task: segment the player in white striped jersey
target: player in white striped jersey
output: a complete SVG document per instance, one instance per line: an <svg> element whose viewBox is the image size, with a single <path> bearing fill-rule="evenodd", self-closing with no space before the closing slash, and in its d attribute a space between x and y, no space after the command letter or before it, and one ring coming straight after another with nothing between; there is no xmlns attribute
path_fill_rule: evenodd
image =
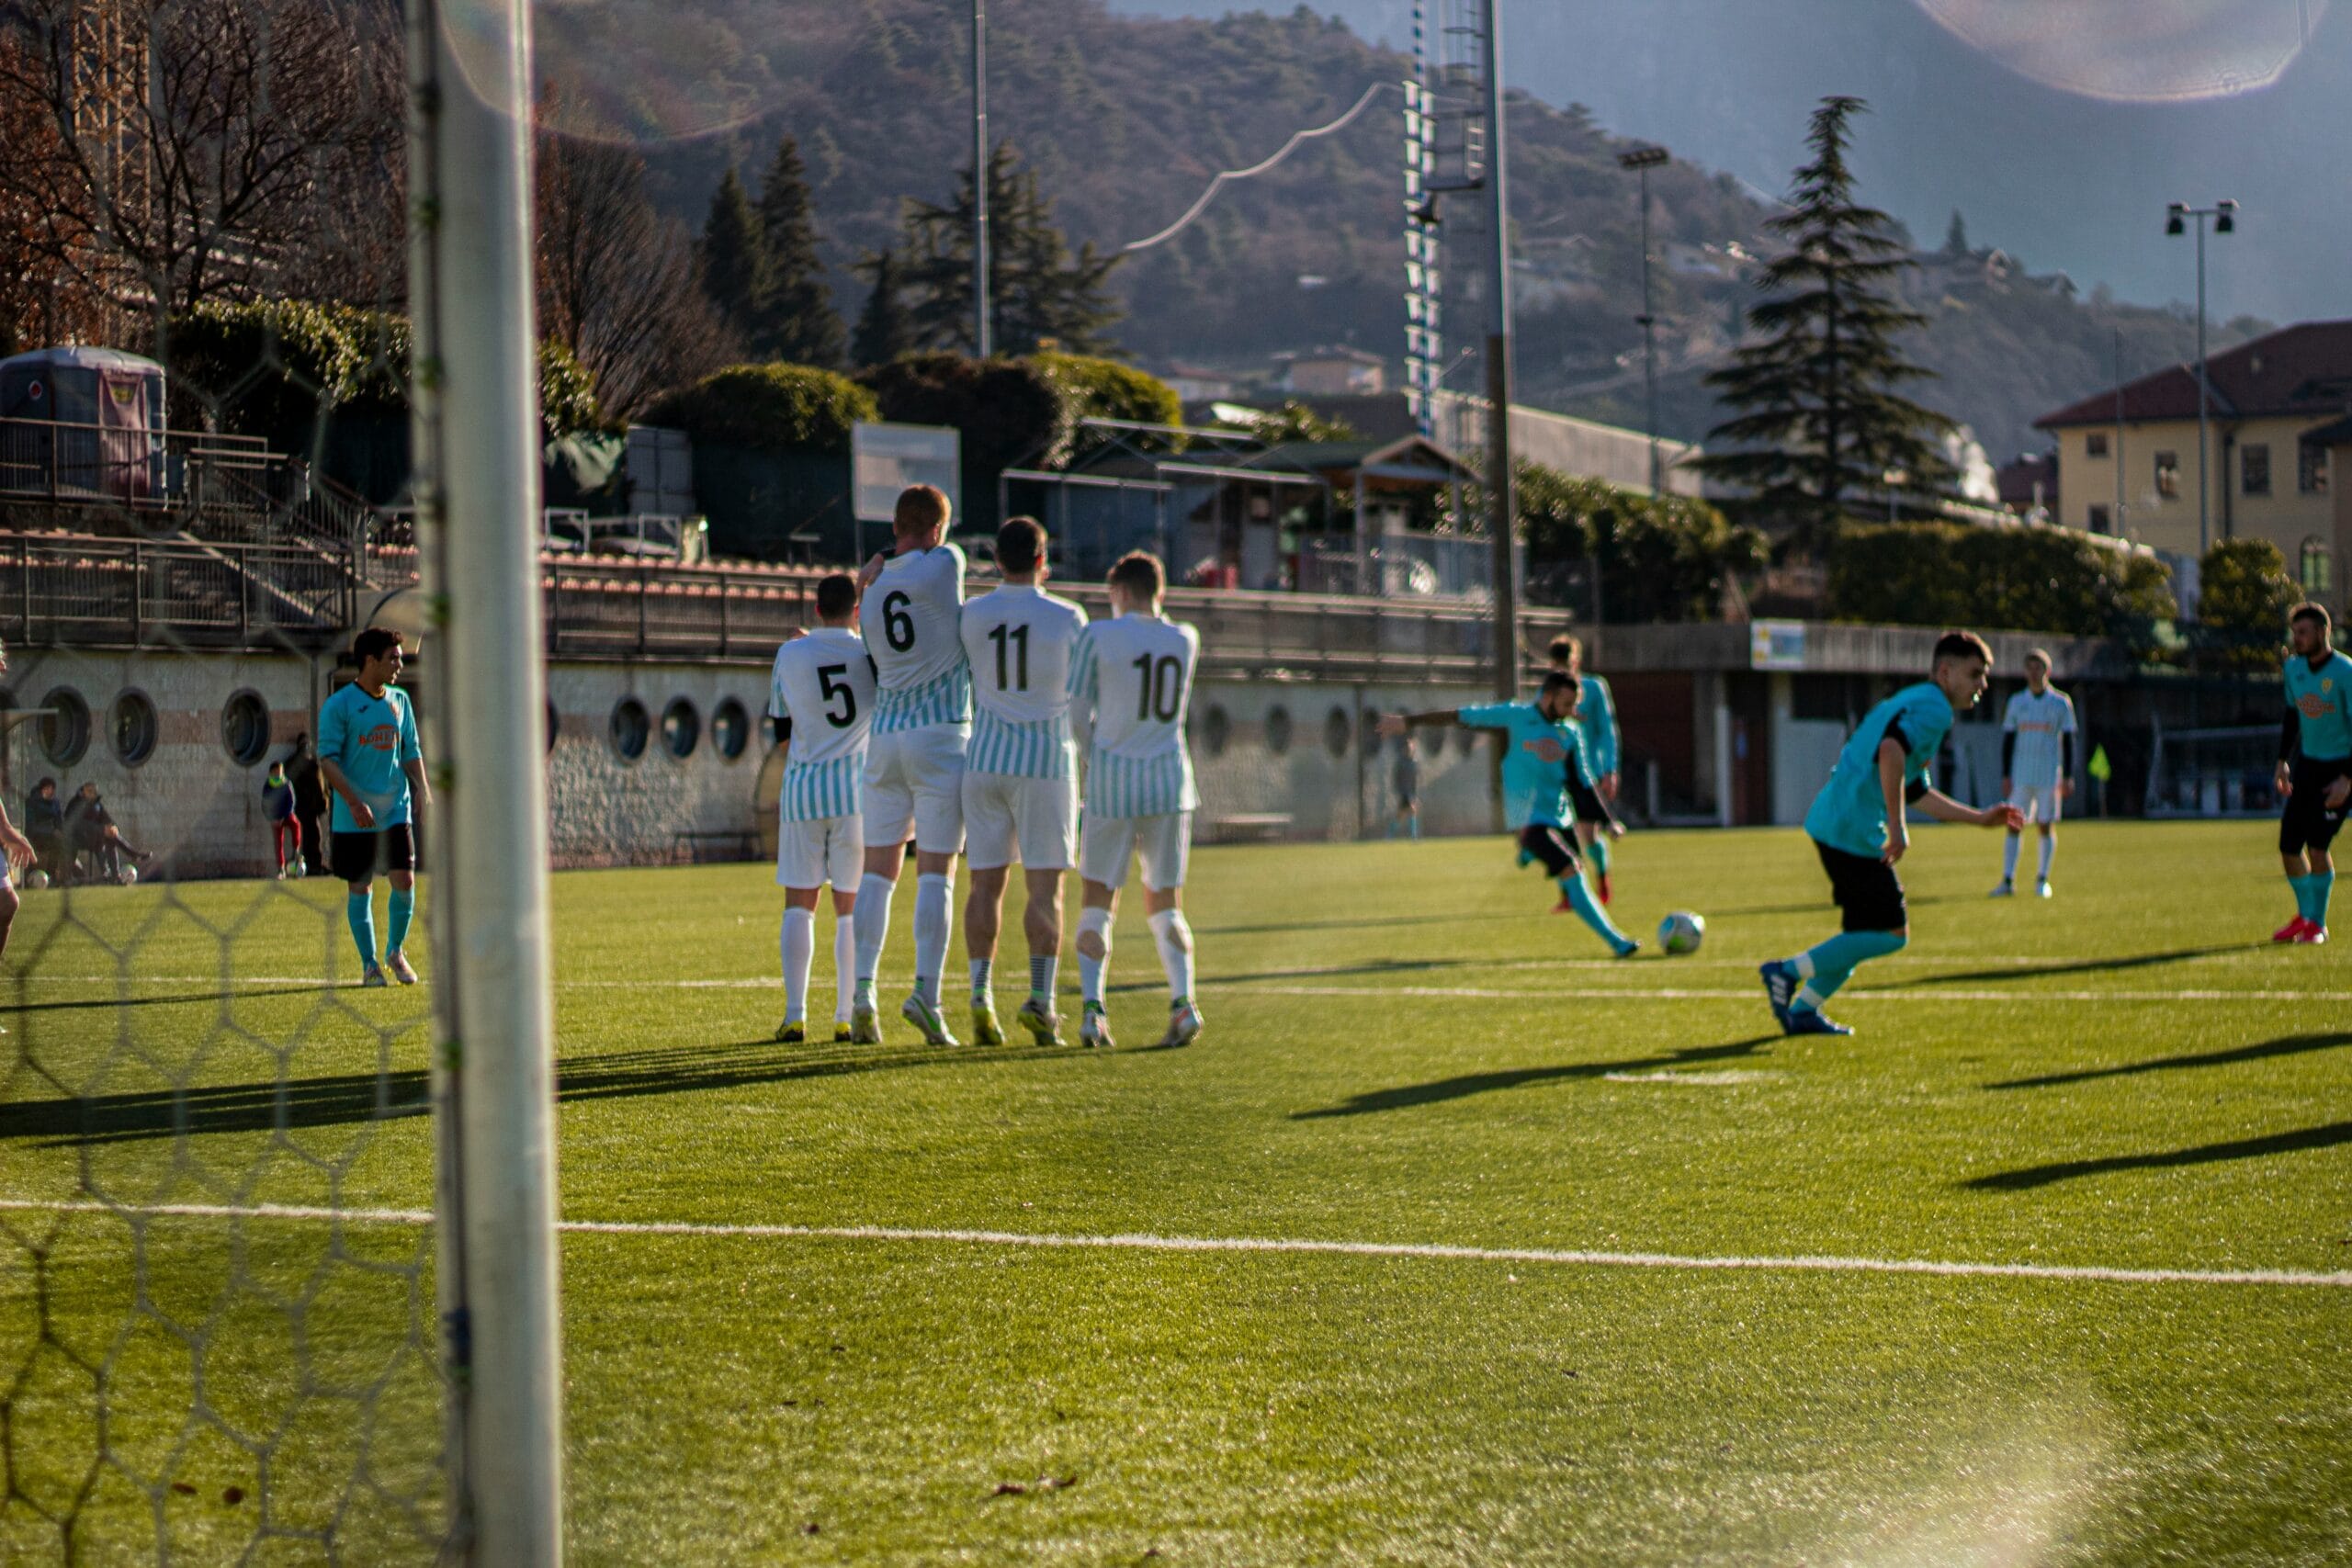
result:
<svg viewBox="0 0 2352 1568"><path fill-rule="evenodd" d="M1193 996L1193 938L1181 908L1192 820L1198 799L1183 729L1200 644L1196 629L1163 619L1164 569L1156 556L1134 551L1114 564L1108 578L1114 619L1086 626L1072 654L1069 681L1073 716L1091 719L1080 863L1084 903L1078 939L1083 1003L1080 1043L1106 1047L1113 1045L1102 997L1117 899L1132 855L1141 860L1147 910L1170 990L1170 1014L1162 1046L1184 1046L1199 1035L1204 1022Z"/></svg>
<svg viewBox="0 0 2352 1568"><path fill-rule="evenodd" d="M896 506L893 549L865 568L859 621L877 676L876 705L863 778L865 860L856 914L858 974L852 1034L862 1043L880 1042L873 984L888 932L890 904L910 835L916 843L919 878L914 923L916 975L900 1013L933 1045L956 1045L939 1009L939 986L951 934L954 860L963 846L961 780L972 712L970 681L960 636L965 558L944 539L951 508L944 492L921 484L902 491Z"/></svg>
<svg viewBox="0 0 2352 1568"><path fill-rule="evenodd" d="M843 573L822 580L816 592L820 628L784 643L775 659L767 712L786 757L780 785L777 881L787 892L779 942L787 1007L775 1039L795 1044L806 1040L806 1004L814 951L814 926L820 890L830 884L835 910L836 1042L850 1039L855 964L854 917L864 840L859 787L876 696L875 671L853 623L858 597L855 582Z"/></svg>
<svg viewBox="0 0 2352 1568"><path fill-rule="evenodd" d="M1062 920L1063 874L1076 863L1077 771L1069 723L1068 675L1074 646L1089 621L1082 607L1042 590L1047 572L1046 531L1034 518L1015 517L999 528L995 558L1004 583L963 606L960 635L972 675L976 712L961 788L971 882L965 912L965 934L971 972L971 1004L976 1041L986 1045L1003 1043L990 987L1004 894L1014 858L1023 865L1027 894L1023 926L1029 947L1031 989L1016 1018L1040 1046L1060 1043L1055 1001Z"/></svg>
<svg viewBox="0 0 2352 1568"><path fill-rule="evenodd" d="M2040 838L2036 894L2044 898L2052 897L2050 874L2054 856L2056 829L2064 798L2071 793L2074 741L2078 728L2072 699L2050 684L2051 658L2046 651L2037 649L2028 653L2024 665L2028 687L2013 695L2005 711L2003 742L2003 790L2006 800L2037 826ZM2022 824L2011 827L2005 842L2002 878L1991 897L2010 897L2019 852Z"/></svg>

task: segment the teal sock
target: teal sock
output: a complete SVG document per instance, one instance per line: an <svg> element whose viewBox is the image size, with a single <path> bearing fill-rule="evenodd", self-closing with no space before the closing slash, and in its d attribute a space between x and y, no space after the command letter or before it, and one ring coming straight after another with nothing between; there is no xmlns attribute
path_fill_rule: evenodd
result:
<svg viewBox="0 0 2352 1568"><path fill-rule="evenodd" d="M1610 872L1610 853L1609 841L1605 834L1595 839L1585 850L1585 856L1589 858L1598 874L1605 875Z"/></svg>
<svg viewBox="0 0 2352 1568"><path fill-rule="evenodd" d="M2302 875L2289 875L2287 879L2293 896L2299 917L2308 920L2312 915L2312 877L2307 874Z"/></svg>
<svg viewBox="0 0 2352 1568"><path fill-rule="evenodd" d="M347 921L364 965L375 965L378 962L372 900L372 894L354 894L347 897L346 912Z"/></svg>
<svg viewBox="0 0 2352 1568"><path fill-rule="evenodd" d="M406 938L413 919L415 899L414 889L393 889L389 894L386 941L386 953L403 951Z"/></svg>
<svg viewBox="0 0 2352 1568"><path fill-rule="evenodd" d="M1559 886L1577 915L1616 951L1623 951L1630 945L1629 939L1613 924L1605 909L1600 905L1580 876L1572 874L1559 878Z"/></svg>
<svg viewBox="0 0 2352 1568"><path fill-rule="evenodd" d="M2312 873L2306 878L2309 904L2307 918L2313 924L2324 928L2326 924L2335 874L2331 870Z"/></svg>
<svg viewBox="0 0 2352 1568"><path fill-rule="evenodd" d="M1907 944L1907 937L1894 931L1841 932L1801 954L1794 962L1804 982L1792 1007L1815 1010L1843 986L1861 963L1898 952Z"/></svg>

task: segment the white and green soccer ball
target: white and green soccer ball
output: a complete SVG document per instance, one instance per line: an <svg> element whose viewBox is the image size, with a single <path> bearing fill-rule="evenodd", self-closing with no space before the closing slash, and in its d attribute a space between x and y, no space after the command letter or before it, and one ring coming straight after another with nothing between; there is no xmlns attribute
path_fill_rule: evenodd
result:
<svg viewBox="0 0 2352 1568"><path fill-rule="evenodd" d="M129 886L136 884L139 879L139 872L135 866L126 865L120 869L118 878L119 885Z"/></svg>
<svg viewBox="0 0 2352 1568"><path fill-rule="evenodd" d="M26 880L28 887L34 889L41 889L49 886L51 881L50 874L44 870L37 868L28 873Z"/></svg>
<svg viewBox="0 0 2352 1568"><path fill-rule="evenodd" d="M1657 933L1660 949L1668 955L1687 955L1699 951L1704 938L1705 922L1702 915L1686 911L1678 911L1668 915L1660 923Z"/></svg>

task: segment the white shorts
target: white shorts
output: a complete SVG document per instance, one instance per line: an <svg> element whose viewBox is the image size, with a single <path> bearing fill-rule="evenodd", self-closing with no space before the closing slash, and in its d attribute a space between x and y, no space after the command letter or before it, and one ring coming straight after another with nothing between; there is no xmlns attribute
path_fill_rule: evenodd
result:
<svg viewBox="0 0 2352 1568"><path fill-rule="evenodd" d="M1005 867L1016 858L1029 871L1067 871L1076 862L1077 786L1074 779L1029 777L967 772L962 780L962 808L967 840L967 861L975 871Z"/></svg>
<svg viewBox="0 0 2352 1568"><path fill-rule="evenodd" d="M2038 786L2018 785L2012 788L2007 803L2021 810L2029 823L2054 824L2060 819L2062 805L2057 785L2052 784Z"/></svg>
<svg viewBox="0 0 2352 1568"><path fill-rule="evenodd" d="M854 814L822 818L780 821L775 880L779 886L805 889L831 886L836 892L855 892L862 879L864 840L861 816Z"/></svg>
<svg viewBox="0 0 2352 1568"><path fill-rule="evenodd" d="M963 847L961 782L969 726L938 724L919 728L870 736L862 783L864 831L868 847L895 848L902 845L911 832L920 852L953 855Z"/></svg>
<svg viewBox="0 0 2352 1568"><path fill-rule="evenodd" d="M1191 811L1135 818L1109 817L1091 814L1084 818L1080 867L1084 879L1116 889L1125 884L1131 852L1140 856L1145 887L1153 892L1165 892L1184 886L1191 833Z"/></svg>

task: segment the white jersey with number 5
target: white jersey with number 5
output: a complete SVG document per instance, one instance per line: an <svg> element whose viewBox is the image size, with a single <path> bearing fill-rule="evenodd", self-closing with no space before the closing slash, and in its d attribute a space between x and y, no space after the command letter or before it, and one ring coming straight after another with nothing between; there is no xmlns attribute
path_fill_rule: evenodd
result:
<svg viewBox="0 0 2352 1568"><path fill-rule="evenodd" d="M967 772L1023 777L1072 778L1075 762L1070 743L1069 674L1074 647L1089 621L1082 607L1031 585L1007 584L966 604L962 612L961 638L970 668L976 705L975 727L966 760Z"/></svg>
<svg viewBox="0 0 2352 1568"><path fill-rule="evenodd" d="M875 733L887 734L942 724L967 724L972 714L970 682L959 630L966 560L957 547L944 543L935 548L899 555L886 561L881 575L863 592L858 625L875 663L879 689Z"/></svg>
<svg viewBox="0 0 2352 1568"><path fill-rule="evenodd" d="M1200 643L1195 628L1145 613L1130 613L1086 626L1073 653L1069 682L1075 706L1082 703L1093 719L1084 802L1089 813L1121 818L1154 816L1194 810L1198 804L1193 772L1185 741L1185 721Z"/></svg>
<svg viewBox="0 0 2352 1568"><path fill-rule="evenodd" d="M768 716L793 721L780 798L780 812L785 820L808 820L857 814L861 809L859 781L876 705L876 678L864 641L846 627L822 627L780 647L773 666Z"/></svg>

